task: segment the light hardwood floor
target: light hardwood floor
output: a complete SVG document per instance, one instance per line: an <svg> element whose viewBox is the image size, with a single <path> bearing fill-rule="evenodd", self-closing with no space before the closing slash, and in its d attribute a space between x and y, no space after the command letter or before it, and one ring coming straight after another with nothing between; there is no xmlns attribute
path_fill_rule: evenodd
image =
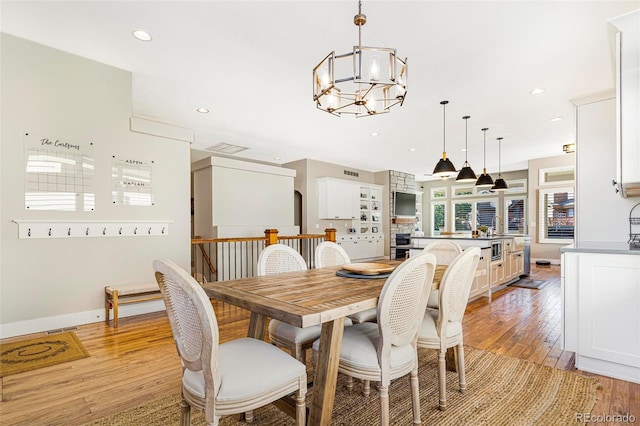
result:
<svg viewBox="0 0 640 426"><path fill-rule="evenodd" d="M180 367L167 318L163 312L121 319L118 331L101 323L80 326L75 332L91 354L89 358L6 377L1 379L0 425L79 425L155 399L173 392L180 392ZM567 370L573 368L573 354L560 350L560 286L559 267L539 268L533 266L532 278L551 281L549 285L540 290L509 287L494 294L491 304L484 298L469 303L464 322L465 343L471 346ZM601 385L593 415L617 415L632 414L640 424L640 385L599 376ZM233 306L214 302L223 341L244 336L248 326L249 313ZM20 340L25 336L3 340Z"/></svg>

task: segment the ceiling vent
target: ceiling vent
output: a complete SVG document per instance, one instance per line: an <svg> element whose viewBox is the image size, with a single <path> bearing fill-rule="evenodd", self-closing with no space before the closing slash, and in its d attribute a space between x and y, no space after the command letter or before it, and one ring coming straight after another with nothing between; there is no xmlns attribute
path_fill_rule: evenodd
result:
<svg viewBox="0 0 640 426"><path fill-rule="evenodd" d="M357 172L347 170L343 170L343 173L346 175L357 177L359 176L359 173Z"/></svg>
<svg viewBox="0 0 640 426"><path fill-rule="evenodd" d="M219 143L217 144L206 148L207 151L224 154L233 154L249 149L246 147L224 143Z"/></svg>

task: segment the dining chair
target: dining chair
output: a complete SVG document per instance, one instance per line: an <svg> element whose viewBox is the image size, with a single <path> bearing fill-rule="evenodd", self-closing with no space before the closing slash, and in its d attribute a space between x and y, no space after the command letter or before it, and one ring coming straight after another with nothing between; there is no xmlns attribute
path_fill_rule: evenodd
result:
<svg viewBox="0 0 640 426"><path fill-rule="evenodd" d="M306 351L311 348L314 341L320 337L321 331L321 325L302 328L272 318L269 322L268 330L271 343L279 347L289 350L294 357L301 362L306 365ZM273 244L268 246L260 253L257 268L257 275L261 276L288 272L301 271L307 269L306 263L303 257L295 250L288 246L281 244ZM350 319L348 325L352 324ZM347 324L346 318L344 323Z"/></svg>
<svg viewBox="0 0 640 426"><path fill-rule="evenodd" d="M442 241L436 241L431 243L424 247L423 252L433 253L436 256L437 264L442 265L450 265L453 260L463 251L460 245L453 241L444 240ZM439 304L439 290L432 290L427 305L428 308L438 309Z"/></svg>
<svg viewBox="0 0 640 426"><path fill-rule="evenodd" d="M346 251L339 245L335 243L327 241L325 241L317 245L315 256L315 263L317 268L320 268L330 266L338 266L351 263L350 258ZM375 322L376 318L376 309L372 308L355 314L349 315L347 318L348 322L347 325L351 325L353 323L358 323L371 321Z"/></svg>
<svg viewBox="0 0 640 426"><path fill-rule="evenodd" d="M443 276L439 286L439 309L427 308L418 334L417 348L438 349L439 409L446 410L446 365L445 356L447 349L455 347L455 360L458 373L460 391L464 392L466 387L462 322L475 272L480 256L480 247L470 247L457 256L448 267Z"/></svg>
<svg viewBox="0 0 640 426"><path fill-rule="evenodd" d="M219 416L246 413L250 416L253 410L295 392L296 425L305 425L306 419L305 397L307 388L306 366L277 348L263 341L251 338L243 338L219 344L219 331L216 316L210 300L198 282L176 264L168 260L155 260L152 265L164 300L175 343L182 365L181 414L181 425L189 425L191 406L204 411L207 425L218 425Z"/></svg>
<svg viewBox="0 0 640 426"><path fill-rule="evenodd" d="M416 343L418 330L423 317L435 270L436 261L434 254L424 253L404 261L387 279L380 293L377 308L377 323L365 322L344 328L338 371L351 377L362 379L367 383L371 381L379 382L380 412L380 425L389 425L389 381L408 375L410 379L414 424L420 424L420 402L418 376L417 348ZM313 345L314 360L317 358L320 349L318 340Z"/></svg>
<svg viewBox="0 0 640 426"><path fill-rule="evenodd" d="M323 241L317 245L315 253L315 264L316 268L321 268L329 266L339 266L345 264L351 263L349 255L341 246L334 242L328 241Z"/></svg>

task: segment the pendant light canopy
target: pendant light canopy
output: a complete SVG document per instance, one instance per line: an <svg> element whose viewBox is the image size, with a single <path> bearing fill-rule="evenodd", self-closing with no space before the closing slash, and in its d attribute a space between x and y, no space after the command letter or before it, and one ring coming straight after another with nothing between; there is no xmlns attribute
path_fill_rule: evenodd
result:
<svg viewBox="0 0 640 426"><path fill-rule="evenodd" d="M465 161L456 179L456 182L476 182L477 178L476 174L470 166L467 159L468 153L468 120L470 116L461 117L465 120Z"/></svg>
<svg viewBox="0 0 640 426"><path fill-rule="evenodd" d="M508 185L505 180L501 178L501 142L503 138L499 137L500 138L497 138L499 145L499 174L498 179L496 179L494 186L490 189L497 191L504 191L508 190Z"/></svg>
<svg viewBox="0 0 640 426"><path fill-rule="evenodd" d="M434 168L433 175L446 179L452 176L456 173L456 169L452 162L447 158L446 153L446 106L449 102L445 100L440 102L441 105L443 105L443 155Z"/></svg>
<svg viewBox="0 0 640 426"><path fill-rule="evenodd" d="M493 186L494 182L491 176L487 174L486 165L486 132L489 128L482 128L483 134L483 150L484 154L483 167L483 172L478 178L476 182L476 186L481 187L486 187Z"/></svg>

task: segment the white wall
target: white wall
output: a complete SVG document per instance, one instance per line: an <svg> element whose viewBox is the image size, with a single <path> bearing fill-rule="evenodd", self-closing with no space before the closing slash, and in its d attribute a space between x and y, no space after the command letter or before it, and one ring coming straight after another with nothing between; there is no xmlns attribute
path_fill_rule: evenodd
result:
<svg viewBox="0 0 640 426"><path fill-rule="evenodd" d="M640 198L630 198L626 199L615 193L615 189L612 183L616 175L616 109L615 92L611 90L597 95L575 100L577 120L576 168L577 176L576 205L576 242L626 242L629 237L629 213L633 206L640 202Z"/></svg>
<svg viewBox="0 0 640 426"><path fill-rule="evenodd" d="M104 320L104 285L154 280L152 261L157 258L170 258L186 269L190 266L189 163L189 143L130 132L131 102L131 73L11 36L1 34L1 134L0 157L1 164L0 249L0 337L22 334ZM28 211L24 204L25 178L23 136L26 132L63 138L73 141L93 141L95 160L94 186L96 201L95 212ZM18 227L12 220L171 220L169 235L153 237L117 237L34 239L18 239ZM155 205L150 207L123 206L111 202L111 156L132 158L155 162L153 180ZM165 309L161 301L123 307L121 317L131 313Z"/></svg>

